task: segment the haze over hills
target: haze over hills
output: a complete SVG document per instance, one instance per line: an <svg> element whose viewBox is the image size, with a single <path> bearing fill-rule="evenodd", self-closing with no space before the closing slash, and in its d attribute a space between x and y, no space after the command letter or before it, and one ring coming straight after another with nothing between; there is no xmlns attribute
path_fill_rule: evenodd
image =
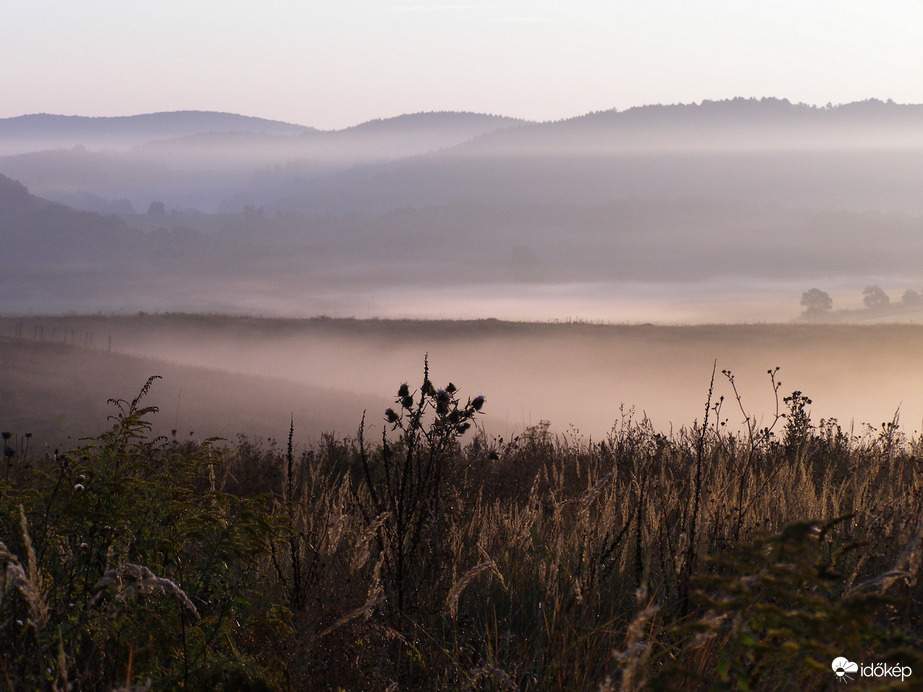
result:
<svg viewBox="0 0 923 692"><path fill-rule="evenodd" d="M0 153L7 154L79 146L97 149L123 149L157 140L177 138L207 132L240 132L270 135L292 135L304 133L312 129L303 126L236 114L200 111L179 111L144 114L131 116L91 117L74 115L34 114L0 119Z"/></svg>
<svg viewBox="0 0 923 692"><path fill-rule="evenodd" d="M472 113L433 113L401 116L331 132L223 114L160 114L131 118L62 120L62 133L89 132L112 141L135 136L127 148L98 151L86 146L0 156L0 174L21 182L34 195L99 213L93 217L32 205L4 227L6 283L10 286L0 310L107 309L232 310L292 314L544 317L573 315L618 320L785 319L798 313L799 293L814 284L835 292L836 308L860 305L862 286L877 282L896 294L923 286L918 242L923 216L917 181L923 178L923 107L875 101L819 109L776 99L726 101L601 112L558 122L532 123ZM0 120L0 151L20 146L12 133L23 119ZM54 119L36 116L29 136L54 135ZM61 275L60 266L78 267L84 274ZM30 276L28 292L12 278ZM705 307L712 298L724 306L713 311Z"/></svg>
<svg viewBox="0 0 923 692"><path fill-rule="evenodd" d="M353 166L395 160L449 147L493 131L522 124L520 120L472 113L422 113L373 121L335 132L223 113L181 112L114 118L86 118L40 115L0 119L0 172L27 184L35 192L55 200L95 211L126 209L125 201L142 210L154 199L163 200L172 207L194 207L204 211L234 208L241 210L245 204L234 200L259 197L260 190L281 181L323 178Z"/></svg>
<svg viewBox="0 0 923 692"><path fill-rule="evenodd" d="M0 154L21 153L48 148L69 148L77 146L92 148L127 149L143 145L160 144L171 140L220 139L219 135L227 135L230 142L237 136L257 140L264 137L269 141L277 137L291 137L290 143L297 145L299 140L338 139L342 141L359 136L372 137L381 135L405 139L411 148L419 145L415 143L429 137L429 148L445 147L499 128L518 125L526 122L515 118L465 112L440 112L418 113L368 121L348 128L325 131L306 126L229 113L202 111L178 111L145 114L132 116L96 117L35 114L0 119Z"/></svg>
<svg viewBox="0 0 923 692"><path fill-rule="evenodd" d="M871 100L834 106L818 107L773 98L753 99L738 98L724 101L704 101L698 104L650 105L623 110L599 111L555 122L531 124L518 129L505 131L466 145L459 154L503 151L509 153L563 152L612 150L631 151L761 150L766 149L879 148L897 146L903 149L923 147L923 105L901 104Z"/></svg>
<svg viewBox="0 0 923 692"><path fill-rule="evenodd" d="M290 188L288 202L296 208L335 212L362 204L369 211L448 202L466 198L495 202L594 204L620 199L684 198L732 199L829 209L923 212L923 203L913 184L923 173L923 107L871 101L823 109L774 100L737 100L696 105L652 106L620 112L609 111L553 123L529 124L499 131L425 157L392 163L388 170L354 170L347 176L318 182L316 188Z"/></svg>
<svg viewBox="0 0 923 692"><path fill-rule="evenodd" d="M696 197L734 199L823 208L923 212L923 204L913 184L923 170L923 107L871 101L826 108L797 105L775 99L729 101L608 111L552 123L524 123L513 119L465 113L433 113L402 116L329 132L225 114L186 113L116 118L61 119L56 116L36 116L28 138L20 138L23 118L0 120L0 152L21 151L18 156L0 156L0 172L24 183L35 193L62 202L99 211L125 200L142 212L152 200L163 201L169 208L233 211L249 206L314 214L384 211L470 199L475 202L593 204L619 199ZM22 153L29 142L57 137L61 145L50 151ZM76 136L91 129L91 139Z"/></svg>
<svg viewBox="0 0 923 692"><path fill-rule="evenodd" d="M443 113L421 113L371 121L342 130L330 131L309 130L294 136L269 135L255 132L210 132L148 143L134 152L136 156L174 166L201 167L205 161L212 165L219 163L237 168L288 163L297 161L308 162L325 170L359 164L399 159L450 147L487 133L518 126L524 121L481 114L447 112Z"/></svg>

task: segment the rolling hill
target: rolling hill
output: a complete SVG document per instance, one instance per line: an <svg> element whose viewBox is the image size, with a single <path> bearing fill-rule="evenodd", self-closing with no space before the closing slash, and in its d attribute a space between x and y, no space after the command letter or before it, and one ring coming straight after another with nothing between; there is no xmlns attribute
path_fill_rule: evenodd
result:
<svg viewBox="0 0 923 692"><path fill-rule="evenodd" d="M4 208L4 298L0 310L23 310L36 303L71 309L264 310L277 314L370 315L373 305L424 305L414 292L493 287L491 294L517 294L531 286L585 287L593 295L611 295L612 304L654 286L704 284L703 293L721 301L728 292L762 292L795 315L799 294L812 286L859 295L864 285L881 284L892 294L923 285L918 238L923 226L923 200L917 190L923 172L923 107L873 101L819 109L776 99L730 101L609 111L553 123L529 123L471 113L428 113L375 121L334 132L197 132L120 152L66 149L0 157L0 174L15 178L40 197L120 214L83 215L58 207Z"/></svg>
<svg viewBox="0 0 923 692"><path fill-rule="evenodd" d="M235 114L203 111L178 111L114 117L90 117L73 115L35 114L0 119L0 153L8 154L78 146L94 149L123 149L157 140L178 138L199 133L214 132L243 132L276 135L288 135L299 134L310 129L303 126Z"/></svg>

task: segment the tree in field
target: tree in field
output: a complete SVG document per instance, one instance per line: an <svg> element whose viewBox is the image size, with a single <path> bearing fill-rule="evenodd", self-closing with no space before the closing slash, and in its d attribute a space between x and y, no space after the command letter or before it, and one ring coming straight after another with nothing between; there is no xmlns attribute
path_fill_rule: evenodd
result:
<svg viewBox="0 0 923 692"><path fill-rule="evenodd" d="M877 285L869 285L863 291L863 303L868 309L875 310L886 308L890 303L890 299L886 293Z"/></svg>
<svg viewBox="0 0 923 692"><path fill-rule="evenodd" d="M923 301L919 292L912 289L908 289L903 293L901 300L902 304L909 306L913 306L920 305Z"/></svg>
<svg viewBox="0 0 923 692"><path fill-rule="evenodd" d="M801 305L805 308L804 315L816 317L832 309L833 302L828 293L817 288L813 288L804 292L801 299Z"/></svg>

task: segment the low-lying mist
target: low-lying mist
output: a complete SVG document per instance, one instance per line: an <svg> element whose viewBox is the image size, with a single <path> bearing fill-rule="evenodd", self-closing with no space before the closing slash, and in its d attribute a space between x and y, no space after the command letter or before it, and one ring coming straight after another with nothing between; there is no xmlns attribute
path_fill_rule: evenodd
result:
<svg viewBox="0 0 923 692"><path fill-rule="evenodd" d="M89 273L65 266L51 276L44 271L12 270L0 276L0 315L83 314L189 313L305 319L319 316L360 319L459 320L497 319L514 322L577 322L674 325L749 323L784 323L803 318L802 296L816 286L831 298L833 308L820 315L825 321L854 323L923 322L923 302L916 299L923 290L923 279L912 276L855 276L778 280L730 276L698 281L568 281L561 282L499 281L392 283L367 276L374 267L358 263L351 273L358 277L352 284L322 272L301 274L282 260L278 272L229 272L220 276L195 276L195 258L174 258L171 271L160 273L150 267L131 274L113 269L104 273ZM870 310L865 307L863 289L878 285L891 302L884 309ZM413 279L413 267L407 267L403 277ZM903 300L909 290L912 300ZM290 265L302 258L291 257Z"/></svg>
<svg viewBox="0 0 923 692"><path fill-rule="evenodd" d="M923 396L912 384L923 372L915 345L923 335L923 327L907 325L758 325L674 327L472 321L286 320L183 315L150 315L133 317L54 317L0 320L5 348L47 348L29 361L30 375L0 380L0 398L22 402L35 395L33 382L46 382L46 395L83 378L72 358L92 341L96 357L104 359L92 382L82 381L82 396L68 398L70 406L101 405L107 397L133 397L147 375L164 374L165 380L155 386L151 399L164 408L158 430L194 428L199 435L267 434L283 440L292 412L299 436L312 435L332 429L349 434L357 429L365 408L371 429L381 431L383 411L403 381L417 387L422 382L424 358L428 356L432 380L439 387L453 381L464 396L487 396L485 426L488 434L508 438L546 419L556 432L601 437L627 415L648 419L662 431L703 418L712 369L717 367L713 404L725 397L716 420L738 428L744 419L721 369L733 371L745 410L762 426L772 424L777 406L767 370L779 367L779 400L799 389L811 398L813 419L835 417L847 428L864 433L866 423L878 427L899 412L903 428L910 434L922 428ZM47 349L52 332L60 343L65 332L71 335L68 348ZM142 365L131 359L132 377L120 375L129 354L146 359ZM68 363L62 372L55 363Z"/></svg>

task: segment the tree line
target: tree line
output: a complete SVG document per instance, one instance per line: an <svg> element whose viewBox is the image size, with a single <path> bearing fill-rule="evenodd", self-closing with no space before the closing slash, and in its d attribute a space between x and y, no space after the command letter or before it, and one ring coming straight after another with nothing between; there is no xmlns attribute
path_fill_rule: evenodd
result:
<svg viewBox="0 0 923 692"><path fill-rule="evenodd" d="M833 308L833 301L829 293L815 287L803 292L800 304L804 309L802 317L817 318L831 312ZM868 285L863 290L863 306L869 310L884 310L894 305L891 301L890 296L878 285ZM923 297L919 291L912 289L907 289L901 297L899 305L907 307L923 306Z"/></svg>

